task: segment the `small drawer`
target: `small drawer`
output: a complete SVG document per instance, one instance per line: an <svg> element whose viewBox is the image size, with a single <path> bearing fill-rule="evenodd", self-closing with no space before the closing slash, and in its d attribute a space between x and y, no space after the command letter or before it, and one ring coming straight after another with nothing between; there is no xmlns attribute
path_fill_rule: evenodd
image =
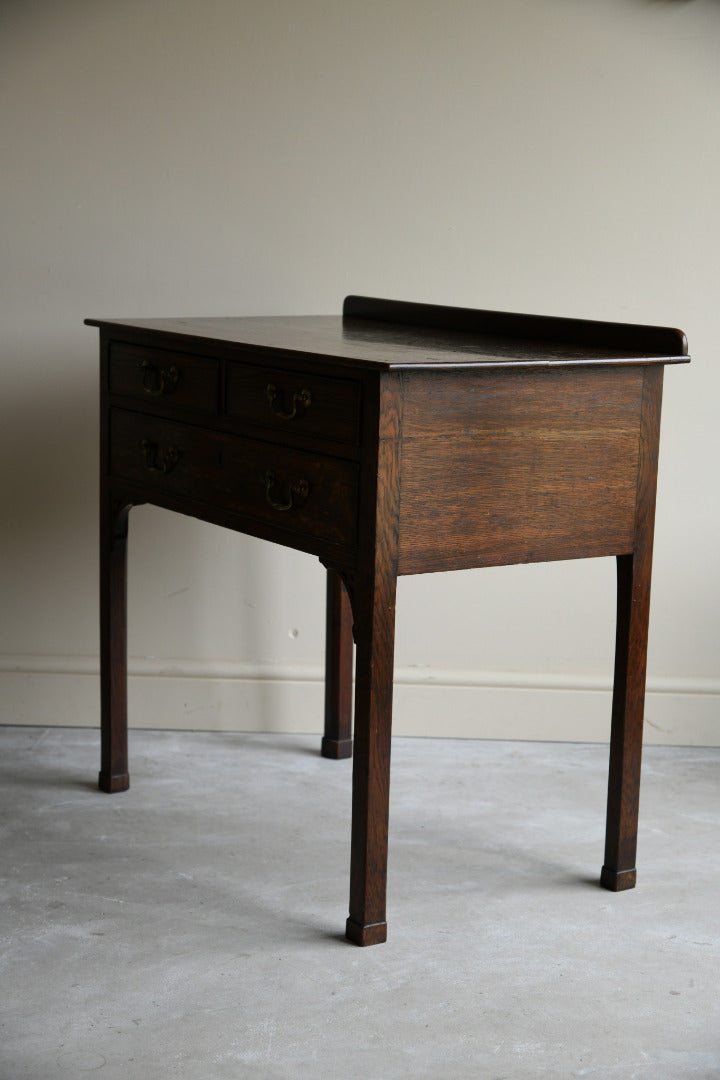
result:
<svg viewBox="0 0 720 1080"><path fill-rule="evenodd" d="M357 514L359 469L355 463L248 439L228 438L223 467L223 504L228 510L251 515L277 527L348 547L355 546Z"/></svg>
<svg viewBox="0 0 720 1080"><path fill-rule="evenodd" d="M358 465L352 462L305 452L144 415L115 409L110 412L110 465L112 473L142 487L186 497L219 507L222 511L256 519L281 529L345 546L355 546L358 496Z"/></svg>
<svg viewBox="0 0 720 1080"><path fill-rule="evenodd" d="M113 340L110 344L109 367L109 389L111 394L134 398L153 404L157 411L180 408L208 415L216 413L219 399L219 364L217 360L163 349L151 348Z"/></svg>
<svg viewBox="0 0 720 1080"><path fill-rule="evenodd" d="M263 428L317 436L345 443L357 444L359 440L360 408L360 384L350 379L327 378L307 371L271 369L249 363L229 362L227 372L227 412L229 416L248 424L257 425Z"/></svg>

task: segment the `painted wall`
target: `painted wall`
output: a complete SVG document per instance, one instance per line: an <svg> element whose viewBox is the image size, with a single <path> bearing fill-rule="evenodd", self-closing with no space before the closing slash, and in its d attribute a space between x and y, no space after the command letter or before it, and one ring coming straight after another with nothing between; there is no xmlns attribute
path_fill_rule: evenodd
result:
<svg viewBox="0 0 720 1080"><path fill-rule="evenodd" d="M83 317L338 312L346 292L543 313L678 325L687 331L695 364L666 372L649 670L648 737L660 741L720 743L720 598L717 410L720 399L720 6L717 0L334 0L144 0L5 0L0 7L1 248L0 487L0 721L97 725L97 341ZM313 559L148 507L131 515L130 589L131 716L133 725L317 731L322 701L323 570ZM614 562L598 561L474 571L400 580L398 609L396 731L405 733L579 739L607 738L614 621Z"/></svg>

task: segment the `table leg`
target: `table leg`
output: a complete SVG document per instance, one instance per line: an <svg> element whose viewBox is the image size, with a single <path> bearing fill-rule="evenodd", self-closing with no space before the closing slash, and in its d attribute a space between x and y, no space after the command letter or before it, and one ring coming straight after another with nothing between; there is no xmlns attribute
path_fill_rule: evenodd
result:
<svg viewBox="0 0 720 1080"><path fill-rule="evenodd" d="M356 613L356 646L355 738L353 772L350 907L346 928L347 938L359 945L370 945L384 942L387 936L386 899L394 637L396 578L389 573L380 577L376 576L369 597L355 598L355 604L365 605L368 610Z"/></svg>
<svg viewBox="0 0 720 1080"><path fill-rule="evenodd" d="M636 855L645 689L650 587L650 554L637 553L633 555L618 556L617 562L618 594L615 668L613 698L605 856L601 877L601 884L614 892L634 887L636 882Z"/></svg>
<svg viewBox="0 0 720 1080"><path fill-rule="evenodd" d="M99 790L110 793L126 790L129 786L127 747L127 717L126 556L129 507L119 508L108 499L103 498L101 526L100 581L100 657L101 679L101 769L99 775Z"/></svg>
<svg viewBox="0 0 720 1080"><path fill-rule="evenodd" d="M353 658L352 613L347 591L340 575L334 569L327 569L326 639L325 724L321 753L324 757L335 759L352 757L352 668Z"/></svg>
<svg viewBox="0 0 720 1080"><path fill-rule="evenodd" d="M640 435L634 552L617 556L617 621L605 854L600 883L614 892L634 887L636 880L636 854L649 615L663 368L645 370Z"/></svg>

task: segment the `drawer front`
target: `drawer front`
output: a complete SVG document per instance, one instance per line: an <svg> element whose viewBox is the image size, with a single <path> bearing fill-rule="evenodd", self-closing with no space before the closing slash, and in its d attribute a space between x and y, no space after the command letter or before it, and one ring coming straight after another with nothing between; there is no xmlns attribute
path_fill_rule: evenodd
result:
<svg viewBox="0 0 720 1080"><path fill-rule="evenodd" d="M359 443L360 403L360 384L350 379L328 378L299 370L275 370L248 363L229 362L227 374L227 411L229 416L248 424L258 425L267 430L277 430L323 437L340 442L355 444Z"/></svg>
<svg viewBox="0 0 720 1080"><path fill-rule="evenodd" d="M112 473L142 487L190 498L287 530L345 546L355 546L358 496L358 467L355 463L296 450L117 409L110 412L110 465Z"/></svg>
<svg viewBox="0 0 720 1080"><path fill-rule="evenodd" d="M150 348L113 340L110 344L109 369L109 389L111 394L134 398L152 405L155 410L161 412L179 408L209 415L217 412L219 397L219 364L217 360L162 349Z"/></svg>

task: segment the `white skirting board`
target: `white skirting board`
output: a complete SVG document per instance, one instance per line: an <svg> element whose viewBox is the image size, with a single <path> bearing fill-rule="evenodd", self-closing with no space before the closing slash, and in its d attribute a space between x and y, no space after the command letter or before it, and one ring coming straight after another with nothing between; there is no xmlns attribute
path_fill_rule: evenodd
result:
<svg viewBox="0 0 720 1080"><path fill-rule="evenodd" d="M397 667L395 677L393 733L403 736L607 742L610 728L610 680L579 676L447 671ZM220 662L135 660L130 663L129 692L130 727L167 729L309 733L322 731L323 703L323 668L233 664ZM92 727L99 725L99 683L97 659L88 658L0 656L0 724ZM720 680L658 678L648 677L645 741L652 744L720 745Z"/></svg>

